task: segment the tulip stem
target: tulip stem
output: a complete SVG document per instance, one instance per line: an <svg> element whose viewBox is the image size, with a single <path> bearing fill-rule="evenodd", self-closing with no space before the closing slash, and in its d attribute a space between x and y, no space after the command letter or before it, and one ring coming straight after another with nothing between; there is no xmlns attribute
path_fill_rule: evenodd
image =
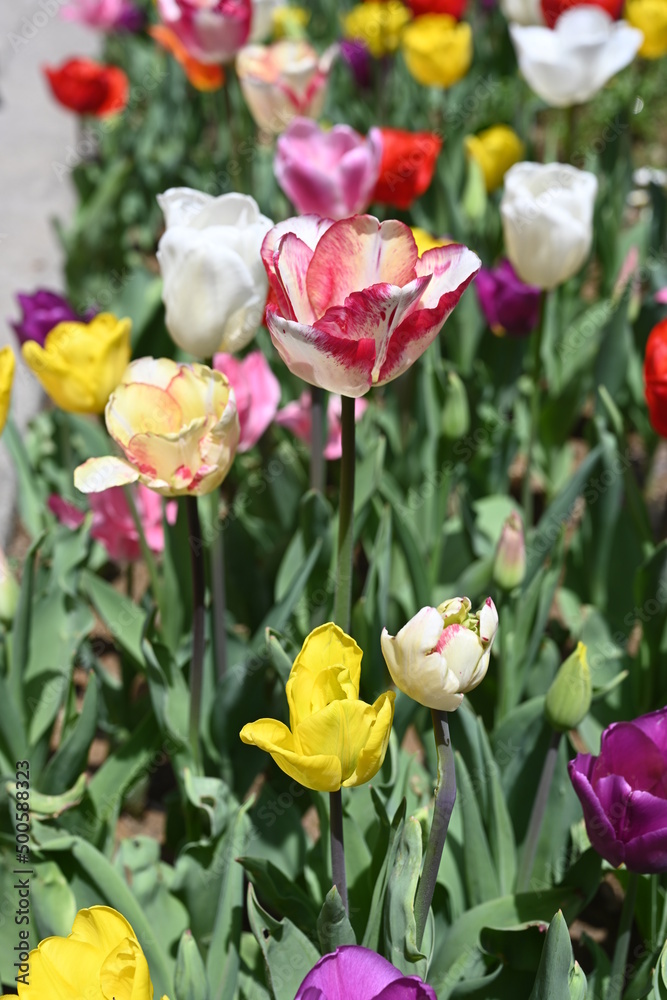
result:
<svg viewBox="0 0 667 1000"><path fill-rule="evenodd" d="M620 1000L626 976L626 967L631 936L639 875L634 872L629 872L627 887L620 918L618 931L609 980L606 1000Z"/></svg>
<svg viewBox="0 0 667 1000"><path fill-rule="evenodd" d="M324 446L324 389L313 385L310 390L311 400L311 412L312 422L310 468L310 488L318 492L323 492L325 479L325 466L323 454Z"/></svg>
<svg viewBox="0 0 667 1000"><path fill-rule="evenodd" d="M415 897L414 908L416 927L416 940L417 948L421 948L422 942L436 883L448 828L456 797L456 783L455 760L450 737L447 713L433 709L432 714L437 756L437 780L432 824L426 849L422 873Z"/></svg>
<svg viewBox="0 0 667 1000"><path fill-rule="evenodd" d="M341 790L330 792L330 836L332 871L333 882L337 888L346 912L349 913L344 849L342 795Z"/></svg>
<svg viewBox="0 0 667 1000"><path fill-rule="evenodd" d="M205 642L205 572L202 536L197 497L188 495L185 499L187 513L193 588L193 630L192 653L190 672L190 703L189 734L193 761L198 769L200 762L199 733L203 678L203 666Z"/></svg>
<svg viewBox="0 0 667 1000"><path fill-rule="evenodd" d="M562 733L558 731L553 731L545 759L529 822L528 830L524 844L516 885L516 892L528 892L540 834L548 800L556 764Z"/></svg>
<svg viewBox="0 0 667 1000"><path fill-rule="evenodd" d="M153 553L148 545L145 534L143 524L136 505L132 486L124 486L123 488L130 513L137 532L142 556L148 572L154 599L160 612L161 624L164 629L166 619L163 601L163 593L156 562Z"/></svg>
<svg viewBox="0 0 667 1000"><path fill-rule="evenodd" d="M529 436L526 455L526 466L522 490L522 504L525 515L526 532L533 526L533 501L531 479L531 473L533 461L533 455L538 426L540 401L541 351L545 320L547 297L547 292L543 290L540 297L539 318L534 337L534 348L532 382L529 424Z"/></svg>
<svg viewBox="0 0 667 1000"><path fill-rule="evenodd" d="M334 609L334 622L346 632L350 631L353 554L353 523L354 501L355 459L355 398L342 396L342 449L337 560L337 573Z"/></svg>
<svg viewBox="0 0 667 1000"><path fill-rule="evenodd" d="M224 526L219 517L219 497L218 492L214 490L211 494L213 540L210 552L211 566L212 597L213 619L213 630L217 677L218 681L222 680L227 671L226 597L225 578L225 563L223 530Z"/></svg>

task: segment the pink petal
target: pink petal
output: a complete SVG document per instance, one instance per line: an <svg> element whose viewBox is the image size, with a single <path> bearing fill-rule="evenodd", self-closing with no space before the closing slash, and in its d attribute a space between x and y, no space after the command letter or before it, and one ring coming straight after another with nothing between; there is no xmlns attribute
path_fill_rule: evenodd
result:
<svg viewBox="0 0 667 1000"><path fill-rule="evenodd" d="M52 494L48 499L47 504L48 508L57 518L60 522L72 530L78 529L85 519L86 514L83 510L67 501L62 497L56 494Z"/></svg>
<svg viewBox="0 0 667 1000"><path fill-rule="evenodd" d="M307 391L302 393L298 401L291 401L277 413L275 420L280 425L286 428L297 437L305 442L310 443L312 434L311 394Z"/></svg>
<svg viewBox="0 0 667 1000"><path fill-rule="evenodd" d="M342 457L342 425L341 420L342 412L341 397L337 395L330 395L327 413L327 420L328 436L323 455L326 460L336 460ZM359 420L368 407L367 401L363 398L356 398L355 403L355 423Z"/></svg>
<svg viewBox="0 0 667 1000"><path fill-rule="evenodd" d="M312 251L313 251L323 233L333 224L333 220L324 219L316 215L310 215L301 217L293 217L273 227L265 236L261 250L261 255L271 288L277 300L280 311L284 317L293 317L292 309L276 270L276 260L281 239L289 233L293 233L300 240Z"/></svg>
<svg viewBox="0 0 667 1000"><path fill-rule="evenodd" d="M260 350L247 354L242 363L246 384L249 390L250 404L243 413L243 417L239 414L241 425L241 436L238 448L238 452L244 452L256 444L271 423L277 411L281 393L280 384L272 372L267 360Z"/></svg>

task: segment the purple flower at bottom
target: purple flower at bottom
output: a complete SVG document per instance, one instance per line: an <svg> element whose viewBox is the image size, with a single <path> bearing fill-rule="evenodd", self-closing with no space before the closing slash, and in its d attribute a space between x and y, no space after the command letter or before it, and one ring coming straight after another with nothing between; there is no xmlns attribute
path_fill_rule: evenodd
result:
<svg viewBox="0 0 667 1000"><path fill-rule="evenodd" d="M416 976L405 976L387 960L369 949L354 945L340 946L336 951L321 958L305 978L296 994L295 1000L349 1000L351 996L356 1000L437 1000L434 990Z"/></svg>
<svg viewBox="0 0 667 1000"><path fill-rule="evenodd" d="M667 872L667 707L631 721L611 724L602 734L600 755L578 754L568 765L570 778L582 805L587 832L593 848L615 868L624 863L630 871L647 874Z"/></svg>
<svg viewBox="0 0 667 1000"><path fill-rule="evenodd" d="M29 295L18 293L16 297L22 312L22 317L18 322L12 321L11 324L21 345L30 340L36 341L43 347L48 333L61 322L69 321L80 322L82 319L75 311L64 297L48 290L41 289Z"/></svg>
<svg viewBox="0 0 667 1000"><path fill-rule="evenodd" d="M370 88L372 82L371 69L371 58L369 50L361 40L341 40L339 44L341 56L350 69L358 86L365 89Z"/></svg>
<svg viewBox="0 0 667 1000"><path fill-rule="evenodd" d="M493 269L481 268L474 283L482 310L489 325L494 333L506 333L510 336L521 337L529 334L536 328L539 318L539 309L541 289L524 283L518 278L509 260L504 260Z"/></svg>

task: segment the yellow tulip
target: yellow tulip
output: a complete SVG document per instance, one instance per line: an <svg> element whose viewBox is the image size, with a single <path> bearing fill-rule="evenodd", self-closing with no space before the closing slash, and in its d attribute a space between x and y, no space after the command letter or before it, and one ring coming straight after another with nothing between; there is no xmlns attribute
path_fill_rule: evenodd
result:
<svg viewBox="0 0 667 1000"><path fill-rule="evenodd" d="M10 347L5 347L0 350L0 435L4 429L9 411L12 386L15 368L15 359L13 351Z"/></svg>
<svg viewBox="0 0 667 1000"><path fill-rule="evenodd" d="M272 33L275 40L286 39L301 40L305 35L305 31L310 19L310 11L300 6L278 6L272 12Z"/></svg>
<svg viewBox="0 0 667 1000"><path fill-rule="evenodd" d="M76 322L61 322L48 333L43 348L35 341L26 341L22 349L24 359L53 401L63 410L75 413L102 413L109 397L118 384L129 362L131 351L130 340L131 320L120 319L107 312L96 316L90 323Z"/></svg>
<svg viewBox="0 0 667 1000"><path fill-rule="evenodd" d="M437 238L427 231L420 227L410 227L417 246L418 253L420 257L427 251L433 249L446 246L455 242L447 237Z"/></svg>
<svg viewBox="0 0 667 1000"><path fill-rule="evenodd" d="M20 975L25 965L25 980L18 979L18 1000L41 1000L45 997L84 997L88 1000L152 1000L153 988L147 963L141 947L131 926L121 914L108 906L95 906L89 909L82 909L76 915L71 933L66 937L51 936L45 939L23 960L23 952L16 953L21 964L18 970ZM15 996L5 995L0 1000L15 1000Z"/></svg>
<svg viewBox="0 0 667 1000"><path fill-rule="evenodd" d="M395 52L399 44L401 33L412 16L410 10L399 0L370 0L357 5L342 17L343 31L346 38L362 41L374 57L378 58Z"/></svg>
<svg viewBox="0 0 667 1000"><path fill-rule="evenodd" d="M483 174L487 192L492 192L501 186L505 174L510 167L524 159L525 148L522 141L514 130L507 125L500 124L491 127L475 135L465 136L465 146L468 156L475 160Z"/></svg>
<svg viewBox="0 0 667 1000"><path fill-rule="evenodd" d="M627 0L625 11L625 19L633 26L641 30L644 35L644 41L639 51L639 55L648 59L658 59L667 53L667 0Z"/></svg>
<svg viewBox="0 0 667 1000"><path fill-rule="evenodd" d="M417 18L405 28L401 42L402 50L409 72L421 85L448 88L460 80L468 71L471 64L473 51L471 26L464 22L457 22L455 18L446 14L427 14Z"/></svg>
<svg viewBox="0 0 667 1000"><path fill-rule="evenodd" d="M126 457L108 456L89 459L74 471L74 486L83 493L97 493L114 486L140 482L164 496L199 495L210 493L219 486L231 466L239 440L240 430L234 394L226 377L204 365L177 363L171 360L147 358L137 359L129 365L116 389L110 396L105 413L107 430Z"/></svg>
<svg viewBox="0 0 667 1000"><path fill-rule="evenodd" d="M356 786L371 779L383 764L393 720L395 694L391 691L383 694L371 706L358 699L362 652L353 639L331 622L317 628L307 637L293 666L286 687L290 716L290 728L275 719L264 719L245 725L240 735L243 742L254 745L268 752L283 771L304 786L319 791L337 791L343 786Z"/></svg>

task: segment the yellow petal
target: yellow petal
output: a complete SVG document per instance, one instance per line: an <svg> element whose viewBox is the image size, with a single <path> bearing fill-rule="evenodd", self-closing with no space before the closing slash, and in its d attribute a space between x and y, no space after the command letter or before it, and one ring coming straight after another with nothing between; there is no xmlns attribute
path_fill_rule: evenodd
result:
<svg viewBox="0 0 667 1000"><path fill-rule="evenodd" d="M470 25L464 22L458 22L448 14L425 14L417 18L405 28L401 41L403 53L409 72L421 85L447 88L459 81L469 70L472 59L472 30Z"/></svg>
<svg viewBox="0 0 667 1000"><path fill-rule="evenodd" d="M108 955L100 971L100 983L102 992L106 1000L152 1000L153 990L148 965L139 943L135 940L125 939Z"/></svg>
<svg viewBox="0 0 667 1000"><path fill-rule="evenodd" d="M2 434L8 416L10 404L12 386L15 368L15 359L13 351L10 347L5 347L0 350L0 434Z"/></svg>
<svg viewBox="0 0 667 1000"><path fill-rule="evenodd" d="M505 174L510 167L524 158L525 146L515 131L508 126L503 124L493 126L475 135L466 136L464 141L467 154L477 162L483 174L487 191L492 192L501 185Z"/></svg>
<svg viewBox="0 0 667 1000"><path fill-rule="evenodd" d="M286 687L292 730L313 711L313 695L318 676L322 670L336 667L347 673L349 680L342 677L338 678L347 697L354 699L358 698L362 652L354 640L333 623L326 623L312 631L306 639L294 663Z"/></svg>
<svg viewBox="0 0 667 1000"><path fill-rule="evenodd" d="M275 762L285 773L304 786L319 791L337 791L341 786L341 764L339 758L320 753L309 757L297 751L294 736L284 724L272 719L261 719L244 727L240 734L243 742L257 746L270 754Z"/></svg>
<svg viewBox="0 0 667 1000"><path fill-rule="evenodd" d="M392 726L394 713L395 693L391 690L380 696L372 707L375 716L375 720L366 743L359 756L355 771L342 783L346 786L354 786L367 782L378 772L385 758Z"/></svg>
<svg viewBox="0 0 667 1000"><path fill-rule="evenodd" d="M124 460L113 456L106 456L89 459L74 471L74 484L76 489L83 493L97 493L113 487L121 486L136 482L140 477L138 470Z"/></svg>
<svg viewBox="0 0 667 1000"><path fill-rule="evenodd" d="M336 757L340 762L342 781L345 782L356 769L359 757L368 741L376 716L372 707L363 701L334 701L321 711L303 720L296 728L294 734L295 741L307 758L321 753L329 757Z"/></svg>
<svg viewBox="0 0 667 1000"><path fill-rule="evenodd" d="M126 448L131 438L137 434L159 434L178 433L185 422L179 403L164 389L148 384L134 382L119 384L109 402L105 417L108 431L121 447Z"/></svg>
<svg viewBox="0 0 667 1000"><path fill-rule="evenodd" d="M411 18L411 11L399 0L368 0L357 5L342 17L344 37L362 40L371 53L376 58L395 52L398 47L402 31Z"/></svg>

